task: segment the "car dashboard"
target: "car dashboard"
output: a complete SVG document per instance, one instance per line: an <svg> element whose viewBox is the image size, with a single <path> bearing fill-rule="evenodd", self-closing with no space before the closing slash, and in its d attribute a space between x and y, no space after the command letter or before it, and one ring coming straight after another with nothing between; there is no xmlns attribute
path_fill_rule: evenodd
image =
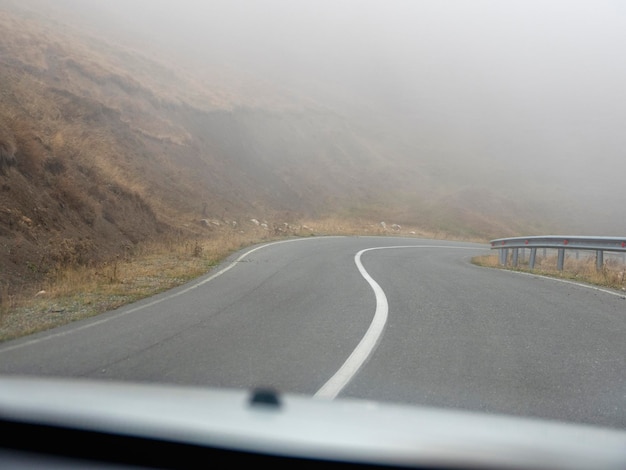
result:
<svg viewBox="0 0 626 470"><path fill-rule="evenodd" d="M8 376L0 378L0 468L190 468L233 465L295 465L308 468L374 468L455 469L492 468L531 469L626 469L626 431L549 421L349 399L331 400L293 394L282 394L269 388L251 390L223 389L154 384L74 379Z"/></svg>

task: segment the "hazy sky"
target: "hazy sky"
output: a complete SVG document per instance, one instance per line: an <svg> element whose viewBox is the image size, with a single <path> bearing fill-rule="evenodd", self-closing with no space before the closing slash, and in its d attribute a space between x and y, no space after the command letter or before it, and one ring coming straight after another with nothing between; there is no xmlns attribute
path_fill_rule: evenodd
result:
<svg viewBox="0 0 626 470"><path fill-rule="evenodd" d="M227 65L288 88L333 96L357 97L376 106L380 113L390 110L444 120L511 121L519 125L539 128L545 125L558 132L564 127L580 130L592 128L601 134L601 140L622 129L626 110L626 1L477 0L383 0L227 0L223 1L159 0L115 0L101 3L99 7L114 12L122 27L147 33L152 41L209 64Z"/></svg>

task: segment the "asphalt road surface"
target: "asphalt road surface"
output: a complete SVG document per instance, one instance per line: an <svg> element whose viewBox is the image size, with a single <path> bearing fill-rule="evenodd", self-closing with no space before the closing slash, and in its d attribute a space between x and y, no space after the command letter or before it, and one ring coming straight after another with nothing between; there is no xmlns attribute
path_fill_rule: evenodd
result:
<svg viewBox="0 0 626 470"><path fill-rule="evenodd" d="M470 258L491 252L487 245L396 237L314 237L260 245L237 253L207 275L181 287L100 316L0 345L0 375L41 375L197 385L222 388L248 388L268 385L282 391L330 399L349 397L535 417L626 429L626 301L622 294L546 278L475 266Z"/></svg>

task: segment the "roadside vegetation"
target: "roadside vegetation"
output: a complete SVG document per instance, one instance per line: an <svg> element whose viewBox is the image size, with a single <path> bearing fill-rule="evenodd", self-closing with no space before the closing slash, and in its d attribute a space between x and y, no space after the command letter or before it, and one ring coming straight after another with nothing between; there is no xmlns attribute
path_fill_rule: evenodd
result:
<svg viewBox="0 0 626 470"><path fill-rule="evenodd" d="M208 240L181 240L171 239L163 242L140 245L131 254L92 266L76 265L62 267L49 273L38 287L29 286L15 292L5 285L0 293L0 341L15 338L47 329L104 312L177 286L206 272L230 252L250 241L232 235Z"/></svg>
<svg viewBox="0 0 626 470"><path fill-rule="evenodd" d="M566 254L562 272L557 269L557 255L537 256L534 270L529 268L528 259L520 259L517 266L511 266L510 262L505 266L500 266L497 253L492 255L478 256L471 259L475 265L523 272L569 280L622 291L626 291L626 264L621 256L611 256L605 253L605 261L601 270L597 270L595 256L582 255L578 258L570 254Z"/></svg>

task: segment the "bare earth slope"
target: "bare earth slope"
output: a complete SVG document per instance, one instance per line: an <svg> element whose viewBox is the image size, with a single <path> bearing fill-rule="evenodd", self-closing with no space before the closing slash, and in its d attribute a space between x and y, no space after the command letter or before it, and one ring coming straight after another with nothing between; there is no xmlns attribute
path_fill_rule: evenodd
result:
<svg viewBox="0 0 626 470"><path fill-rule="evenodd" d="M437 170L427 165L404 166L393 154L407 151L398 143L388 145L393 138L373 134L326 107L273 90L234 92L232 86L215 87L171 64L162 63L135 50L112 45L105 37L91 36L17 2L3 1L0 8L0 165L0 285L16 286L38 279L55 266L67 264L88 264L110 258L143 241L171 236L186 237L207 233L206 220L237 221L255 218L282 221L329 215L411 223L457 235L484 237L517 233L531 214L520 209L513 215L488 190L451 186L438 180Z"/></svg>

